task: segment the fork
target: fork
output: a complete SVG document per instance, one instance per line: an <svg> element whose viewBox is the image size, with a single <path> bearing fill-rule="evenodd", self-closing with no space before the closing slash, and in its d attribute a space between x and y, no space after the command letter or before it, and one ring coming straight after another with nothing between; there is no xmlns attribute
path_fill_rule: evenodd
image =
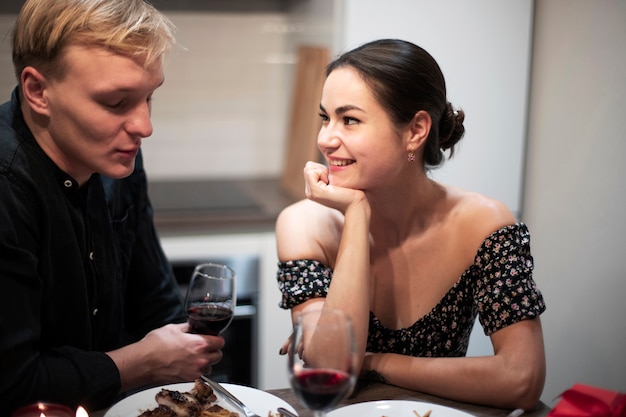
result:
<svg viewBox="0 0 626 417"><path fill-rule="evenodd" d="M221 385L202 374L202 380L209 385L212 389L220 394L228 400L238 408L242 410L247 417L261 417L248 408L247 406L231 393Z"/></svg>

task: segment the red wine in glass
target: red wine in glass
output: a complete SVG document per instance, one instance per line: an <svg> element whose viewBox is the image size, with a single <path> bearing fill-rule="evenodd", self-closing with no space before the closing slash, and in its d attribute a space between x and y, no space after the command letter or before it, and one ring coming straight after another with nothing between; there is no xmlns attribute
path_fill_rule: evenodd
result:
<svg viewBox="0 0 626 417"><path fill-rule="evenodd" d="M235 273L232 269L225 265L210 263L196 265L189 284L185 300L185 305L190 332L199 334L212 335L218 335L226 329L232 320L236 306L236 294Z"/></svg>
<svg viewBox="0 0 626 417"><path fill-rule="evenodd" d="M208 304L210 305L200 305L194 306L188 309L188 320L190 327L190 331L193 333L209 335L217 335L228 326L233 316L232 310L221 306Z"/></svg>
<svg viewBox="0 0 626 417"><path fill-rule="evenodd" d="M343 311L329 308L310 309L301 313L296 316L288 354L288 369L290 385L302 405L313 411L314 417L323 417L349 395L354 387L356 379L355 371L357 358L355 341L351 320Z"/></svg>
<svg viewBox="0 0 626 417"><path fill-rule="evenodd" d="M350 374L333 369L319 369L305 369L295 374L292 378L291 384L299 400L310 410L329 410L333 408L345 397L352 387L353 382Z"/></svg>

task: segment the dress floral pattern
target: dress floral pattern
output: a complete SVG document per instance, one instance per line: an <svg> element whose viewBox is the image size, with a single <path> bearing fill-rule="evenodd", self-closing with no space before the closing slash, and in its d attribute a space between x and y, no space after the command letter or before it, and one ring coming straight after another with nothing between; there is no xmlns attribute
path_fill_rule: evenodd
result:
<svg viewBox="0 0 626 417"><path fill-rule="evenodd" d="M381 324L380 320L371 311L367 347L368 352L395 353L414 356L443 357L465 356L471 331L477 314L486 336L519 321L538 317L546 308L542 295L532 278L533 260L530 250L530 233L523 222L501 228L486 238L477 252L473 263L432 310L409 327L401 329L390 329ZM280 308L288 309L312 298L326 296L332 276L332 269L316 260L303 259L278 263L277 279L282 298L279 304Z"/></svg>

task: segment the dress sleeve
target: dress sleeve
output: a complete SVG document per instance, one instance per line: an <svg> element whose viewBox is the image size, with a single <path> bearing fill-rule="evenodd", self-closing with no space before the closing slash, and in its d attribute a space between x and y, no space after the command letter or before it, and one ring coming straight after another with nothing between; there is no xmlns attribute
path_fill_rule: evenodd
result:
<svg viewBox="0 0 626 417"><path fill-rule="evenodd" d="M490 335L498 330L522 320L537 318L546 308L543 297L532 277L533 266L533 260L530 249L530 233L525 224L519 223L514 225L507 226L495 232L484 241L476 256L474 266L480 272L476 290L475 299L478 309L480 322L486 335Z"/></svg>
<svg viewBox="0 0 626 417"><path fill-rule="evenodd" d="M289 309L310 299L320 297L326 297L332 276L332 270L327 266L316 260L303 259L283 262L279 262L277 275L278 287L282 294L282 298L279 304L279 308Z"/></svg>

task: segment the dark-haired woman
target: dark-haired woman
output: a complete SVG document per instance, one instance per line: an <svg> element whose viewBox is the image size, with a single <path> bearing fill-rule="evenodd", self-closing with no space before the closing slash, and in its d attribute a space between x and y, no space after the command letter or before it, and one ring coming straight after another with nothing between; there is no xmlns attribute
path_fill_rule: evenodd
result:
<svg viewBox="0 0 626 417"><path fill-rule="evenodd" d="M464 134L464 112L448 103L444 78L436 61L422 48L402 40L386 39L368 43L346 53L329 65L320 104L322 125L317 142L327 164L308 162L304 169L307 198L286 208L277 219L278 284L282 293L281 308L291 309L292 315L322 305L347 311L355 324L362 376L374 377L391 384L452 399L498 407L531 409L537 405L545 381L545 358L540 316L546 307L533 279L528 227L517 221L505 205L491 198L434 181L428 174L429 170L442 164ZM492 343L494 354L482 357L465 357L476 315Z"/></svg>

